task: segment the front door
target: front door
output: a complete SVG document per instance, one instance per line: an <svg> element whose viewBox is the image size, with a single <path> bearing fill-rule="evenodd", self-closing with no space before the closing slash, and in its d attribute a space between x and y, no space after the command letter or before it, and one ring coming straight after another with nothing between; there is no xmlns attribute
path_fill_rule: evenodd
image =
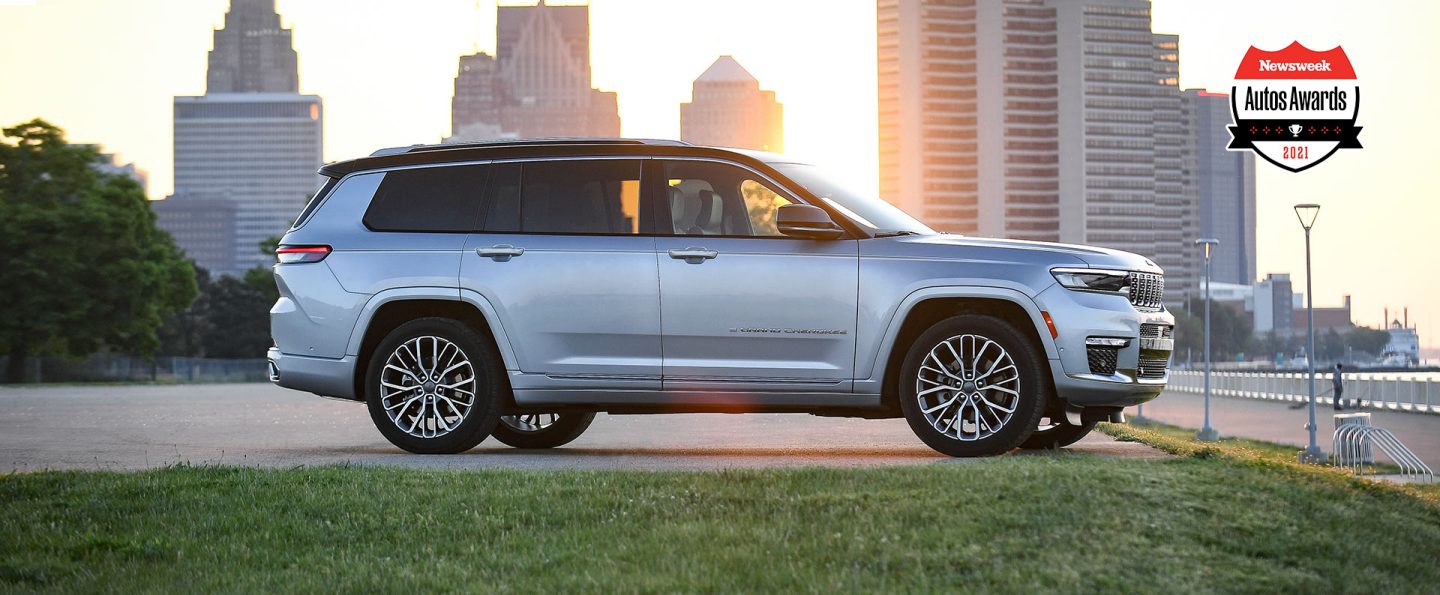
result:
<svg viewBox="0 0 1440 595"><path fill-rule="evenodd" d="M668 213L656 242L660 281L664 388L668 391L850 392L855 343L858 241L852 240L820 241L785 237L776 230L775 216L778 206L799 201L762 176L746 168L722 162L678 159L654 162L651 169L659 179L650 187L664 197L659 201Z"/></svg>
<svg viewBox="0 0 1440 595"><path fill-rule="evenodd" d="M640 177L643 159L588 159L496 164L489 188L480 232L468 236L460 272L460 287L480 293L494 306L521 368L510 373L517 400L525 403L528 390L565 390L567 383L588 388L607 387L617 390L659 390L661 369L660 310L654 236L641 234L642 225L650 225L650 217L640 217Z"/></svg>

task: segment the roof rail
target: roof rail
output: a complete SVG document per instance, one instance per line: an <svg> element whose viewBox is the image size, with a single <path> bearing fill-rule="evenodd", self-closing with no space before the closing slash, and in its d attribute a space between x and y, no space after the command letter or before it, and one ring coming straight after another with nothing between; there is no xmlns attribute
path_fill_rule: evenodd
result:
<svg viewBox="0 0 1440 595"><path fill-rule="evenodd" d="M550 138L498 139L445 144L413 145L406 147L396 147L377 150L371 156L393 155L397 154L471 148L570 145L645 145L668 146L693 146L683 141L664 139L620 138L558 137Z"/></svg>

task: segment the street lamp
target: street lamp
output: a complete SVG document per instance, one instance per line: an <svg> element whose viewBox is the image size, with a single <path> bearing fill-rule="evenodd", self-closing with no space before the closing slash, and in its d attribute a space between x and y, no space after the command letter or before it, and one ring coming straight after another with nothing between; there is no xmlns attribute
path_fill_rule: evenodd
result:
<svg viewBox="0 0 1440 595"><path fill-rule="evenodd" d="M1219 437L1218 433L1211 427L1210 421L1211 371L1212 367L1211 344L1211 293L1212 249L1219 244L1219 240L1212 238L1203 238L1195 241L1196 245L1203 245L1203 252L1205 267L1204 317L1203 342L1205 370L1204 375L1204 423L1202 429L1197 433L1196 438L1201 441L1216 441Z"/></svg>
<svg viewBox="0 0 1440 595"><path fill-rule="evenodd" d="M1310 232L1321 208L1318 204L1305 203L1295 205L1294 210L1305 233L1306 265L1307 334L1308 338L1307 357L1309 381L1309 421L1307 425L1309 436L1309 446L1298 456L1301 463L1323 463L1326 459L1317 444L1316 433L1315 349L1315 342L1313 318L1313 303L1314 299L1311 264Z"/></svg>

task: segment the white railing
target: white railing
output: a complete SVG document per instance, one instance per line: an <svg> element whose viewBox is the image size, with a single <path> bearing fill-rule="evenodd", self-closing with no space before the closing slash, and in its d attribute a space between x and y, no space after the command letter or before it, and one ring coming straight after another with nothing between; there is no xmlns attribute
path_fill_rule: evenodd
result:
<svg viewBox="0 0 1440 595"><path fill-rule="evenodd" d="M1440 414L1440 380L1425 378L1345 378L1342 397L1348 410L1357 401L1366 409ZM1211 395L1230 397L1293 402L1308 402L1308 373L1293 373L1211 372ZM1167 390L1195 394L1203 393L1204 372L1192 370L1171 370ZM1316 372L1316 401L1327 403L1333 400L1330 375Z"/></svg>

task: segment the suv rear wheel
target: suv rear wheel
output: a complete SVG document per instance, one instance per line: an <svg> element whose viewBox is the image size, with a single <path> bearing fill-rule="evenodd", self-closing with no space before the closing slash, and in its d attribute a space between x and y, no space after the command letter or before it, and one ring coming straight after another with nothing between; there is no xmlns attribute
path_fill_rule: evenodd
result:
<svg viewBox="0 0 1440 595"><path fill-rule="evenodd" d="M366 399L372 420L383 435L393 444L409 452L421 454L446 454L463 452L476 446L490 434L498 422L504 384L495 350L468 326L455 320L431 317L418 319L401 325L387 335L375 349L366 371Z"/></svg>
<svg viewBox="0 0 1440 595"><path fill-rule="evenodd" d="M940 321L926 331L911 345L902 368L900 393L901 409L912 430L930 447L947 455L964 457L1000 454L1019 446L1036 428L1044 409L1045 377L1042 357L1026 338L1004 321L984 315L960 315Z"/></svg>
<svg viewBox="0 0 1440 595"><path fill-rule="evenodd" d="M564 445L579 437L589 426L595 418L594 412L566 412L511 415L502 416L499 424L493 432L493 436L502 443L518 448L552 448Z"/></svg>

